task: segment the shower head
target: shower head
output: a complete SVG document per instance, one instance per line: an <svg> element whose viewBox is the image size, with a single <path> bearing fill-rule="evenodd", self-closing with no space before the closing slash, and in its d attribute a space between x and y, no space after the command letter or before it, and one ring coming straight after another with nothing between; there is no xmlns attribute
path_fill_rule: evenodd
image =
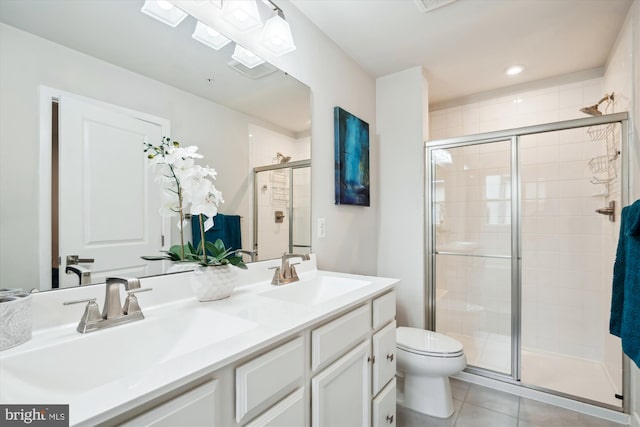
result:
<svg viewBox="0 0 640 427"><path fill-rule="evenodd" d="M614 94L613 92L610 94L605 94L605 96L599 100L596 104L580 109L581 110L579 111L592 116L600 116L603 114L602 113L598 108L600 104L606 101L611 102L614 100Z"/></svg>
<svg viewBox="0 0 640 427"><path fill-rule="evenodd" d="M602 114L603 113L598 110L598 104L595 104L595 105L587 107L580 109L581 112L592 116L601 116Z"/></svg>
<svg viewBox="0 0 640 427"><path fill-rule="evenodd" d="M279 164L287 163L287 162L291 160L291 156L286 156L279 152L278 151L276 157L277 159Z"/></svg>

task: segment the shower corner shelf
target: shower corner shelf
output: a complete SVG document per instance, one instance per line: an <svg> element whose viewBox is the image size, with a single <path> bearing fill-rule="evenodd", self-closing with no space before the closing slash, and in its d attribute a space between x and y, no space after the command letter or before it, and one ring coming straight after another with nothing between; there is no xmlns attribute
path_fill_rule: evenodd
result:
<svg viewBox="0 0 640 427"><path fill-rule="evenodd" d="M605 141L613 132L614 128L613 124L607 124L605 125L600 125L592 126L587 129L587 133L593 142L600 141Z"/></svg>

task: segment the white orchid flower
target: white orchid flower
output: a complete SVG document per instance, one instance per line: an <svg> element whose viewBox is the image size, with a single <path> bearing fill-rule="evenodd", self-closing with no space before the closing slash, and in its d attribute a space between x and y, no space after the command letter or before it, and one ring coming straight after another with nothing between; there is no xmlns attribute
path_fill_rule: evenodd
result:
<svg viewBox="0 0 640 427"><path fill-rule="evenodd" d="M221 192L212 186L211 191L203 198L198 201L194 201L190 207L190 211L192 215L204 214L208 217L214 217L218 212L218 207L219 203L223 202Z"/></svg>
<svg viewBox="0 0 640 427"><path fill-rule="evenodd" d="M161 204L159 210L160 215L164 217L169 217L178 216L180 208L179 198L176 193L171 193L165 190L163 190L161 194Z"/></svg>
<svg viewBox="0 0 640 427"><path fill-rule="evenodd" d="M169 164L173 164L179 160L187 159L200 158L204 157L200 154L196 153L199 147L195 146L191 146L183 147L177 146L179 147L171 147L167 149L164 156L165 162Z"/></svg>
<svg viewBox="0 0 640 427"><path fill-rule="evenodd" d="M181 177L181 185L188 201L192 201L195 199L205 198L213 184L207 177L209 176L208 170L198 165L194 165L189 169L184 171Z"/></svg>

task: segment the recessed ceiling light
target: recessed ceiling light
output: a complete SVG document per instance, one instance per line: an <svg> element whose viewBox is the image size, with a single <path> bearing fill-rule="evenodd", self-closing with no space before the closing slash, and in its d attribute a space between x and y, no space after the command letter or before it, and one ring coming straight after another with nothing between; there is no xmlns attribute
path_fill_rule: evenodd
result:
<svg viewBox="0 0 640 427"><path fill-rule="evenodd" d="M521 73L524 69L524 66L522 65L516 65L509 67L505 72L506 74L510 76L514 76Z"/></svg>

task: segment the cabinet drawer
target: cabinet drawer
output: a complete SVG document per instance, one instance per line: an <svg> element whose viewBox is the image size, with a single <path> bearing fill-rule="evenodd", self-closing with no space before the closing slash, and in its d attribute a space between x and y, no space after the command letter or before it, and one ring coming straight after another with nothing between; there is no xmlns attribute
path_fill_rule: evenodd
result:
<svg viewBox="0 0 640 427"><path fill-rule="evenodd" d="M396 322L394 321L372 336L374 361L373 366L373 395L376 395L380 390L389 380L395 376L396 368Z"/></svg>
<svg viewBox="0 0 640 427"><path fill-rule="evenodd" d="M348 313L338 318L323 326L312 331L312 370L315 371L356 345L370 330L371 309L369 303Z"/></svg>
<svg viewBox="0 0 640 427"><path fill-rule="evenodd" d="M304 389L301 388L280 402L250 423L245 427L266 427L305 426L305 420Z"/></svg>
<svg viewBox="0 0 640 427"><path fill-rule="evenodd" d="M163 427L173 427L177 425L204 426L211 426L215 425L215 392L218 380L214 380L208 382L188 391L181 395L159 405L154 408L119 425L126 427L140 427L144 426Z"/></svg>
<svg viewBox="0 0 640 427"><path fill-rule="evenodd" d="M372 427L396 426L396 381L394 377L393 379L383 390L378 396L373 399L373 412Z"/></svg>
<svg viewBox="0 0 640 427"><path fill-rule="evenodd" d="M395 292L392 291L378 298L373 301L373 328L376 329L395 319L396 310L395 299Z"/></svg>
<svg viewBox="0 0 640 427"><path fill-rule="evenodd" d="M300 337L292 341L266 353L236 368L236 422L241 422L261 412L300 386L304 375L304 339Z"/></svg>

